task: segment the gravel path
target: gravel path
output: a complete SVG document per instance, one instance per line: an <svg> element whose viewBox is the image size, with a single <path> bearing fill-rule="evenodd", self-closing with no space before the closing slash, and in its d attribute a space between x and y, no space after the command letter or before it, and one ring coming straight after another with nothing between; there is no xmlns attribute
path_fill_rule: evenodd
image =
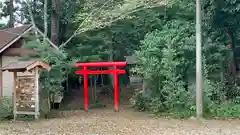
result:
<svg viewBox="0 0 240 135"><path fill-rule="evenodd" d="M22 122L18 121L14 122L4 122L0 123L0 135L148 135L212 135L236 135L240 134L240 121L236 120L228 121L218 121L214 120L210 121L206 120L199 122L192 120L155 119L150 117L144 113L134 112L128 109L124 109L117 113L112 110L106 109L101 110L91 110L87 113L83 111L73 111L63 112L61 118L57 118L45 120L41 120L30 122Z"/></svg>

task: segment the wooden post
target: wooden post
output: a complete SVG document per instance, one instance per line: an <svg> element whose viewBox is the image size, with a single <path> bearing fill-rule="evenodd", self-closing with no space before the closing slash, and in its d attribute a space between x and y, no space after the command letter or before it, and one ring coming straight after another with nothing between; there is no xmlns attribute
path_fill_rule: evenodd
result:
<svg viewBox="0 0 240 135"><path fill-rule="evenodd" d="M83 71L84 69L84 76L83 74L84 78L84 107L85 111L88 111L88 77L87 70L87 66L84 66Z"/></svg>
<svg viewBox="0 0 240 135"><path fill-rule="evenodd" d="M115 111L117 111L118 113L119 109L119 96L118 81L117 67L115 64L114 69L114 75L113 73L114 79L114 101Z"/></svg>
<svg viewBox="0 0 240 135"><path fill-rule="evenodd" d="M39 71L37 66L35 69L35 88L36 86L35 95L35 119L38 119L39 115Z"/></svg>
<svg viewBox="0 0 240 135"><path fill-rule="evenodd" d="M4 96L3 95L3 73L1 69L2 67L2 56L0 56L0 97Z"/></svg>
<svg viewBox="0 0 240 135"><path fill-rule="evenodd" d="M13 108L14 120L16 120L17 114L17 108L16 104L17 100L15 99L17 99L16 94L16 87L17 83L16 82L17 76L17 72L13 72L13 88L12 89L13 95L12 99L13 97L12 101L13 99Z"/></svg>

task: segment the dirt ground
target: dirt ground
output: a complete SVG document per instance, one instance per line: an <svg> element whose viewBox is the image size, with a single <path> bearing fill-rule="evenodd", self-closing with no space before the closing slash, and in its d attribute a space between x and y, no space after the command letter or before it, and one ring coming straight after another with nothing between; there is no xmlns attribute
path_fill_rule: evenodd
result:
<svg viewBox="0 0 240 135"><path fill-rule="evenodd" d="M198 122L195 120L187 120L159 119L155 119L144 113L134 112L132 109L122 108L120 112L114 112L113 109L92 109L88 112L80 111L67 111L61 112L60 118L44 119L36 121L28 122L19 121L11 122L0 122L0 135L147 135L145 134L154 135L238 135L240 132L240 121L238 120L224 121L210 120L205 120Z"/></svg>

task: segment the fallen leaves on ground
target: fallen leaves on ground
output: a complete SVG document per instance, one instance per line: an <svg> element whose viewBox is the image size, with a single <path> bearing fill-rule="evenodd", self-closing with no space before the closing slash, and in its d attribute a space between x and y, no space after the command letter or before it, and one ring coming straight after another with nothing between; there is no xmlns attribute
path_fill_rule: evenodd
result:
<svg viewBox="0 0 240 135"><path fill-rule="evenodd" d="M115 112L111 109L106 108L104 109L93 109L88 111L90 112L85 112L81 110L77 111L67 111L61 112L60 118L47 119L43 119L35 121L27 122L22 121L8 122L4 122L0 123L0 135L147 135L145 134L154 135L237 135L240 131L240 121L238 120L218 121L220 120L205 120L199 121L188 119L190 120L162 119L164 118L155 119L144 113L135 112L130 109L124 108L119 112Z"/></svg>

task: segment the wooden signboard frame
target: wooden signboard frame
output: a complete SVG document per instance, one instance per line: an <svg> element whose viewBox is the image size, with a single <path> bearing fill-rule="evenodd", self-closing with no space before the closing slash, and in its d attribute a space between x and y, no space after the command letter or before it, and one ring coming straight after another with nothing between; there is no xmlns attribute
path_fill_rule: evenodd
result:
<svg viewBox="0 0 240 135"><path fill-rule="evenodd" d="M20 114L29 115L34 115L36 120L37 119L38 119L40 114L39 103L39 71L42 69L44 69L48 71L51 69L49 65L48 64L41 61L20 61L18 62L12 63L2 68L2 71L6 71L13 72L13 89L12 87L13 93L13 108L14 120L18 117L16 116ZM33 100L29 100L21 101L22 104L33 102L34 105L34 111L30 111L28 110L24 111L24 110L19 111L17 105L18 103L19 105L19 100L17 99L19 96L17 92L17 90L18 86L17 81L20 77L31 78L35 79L34 80L34 91L32 97L35 99L32 101ZM29 72L32 74L30 75L17 76L17 75L18 72Z"/></svg>

